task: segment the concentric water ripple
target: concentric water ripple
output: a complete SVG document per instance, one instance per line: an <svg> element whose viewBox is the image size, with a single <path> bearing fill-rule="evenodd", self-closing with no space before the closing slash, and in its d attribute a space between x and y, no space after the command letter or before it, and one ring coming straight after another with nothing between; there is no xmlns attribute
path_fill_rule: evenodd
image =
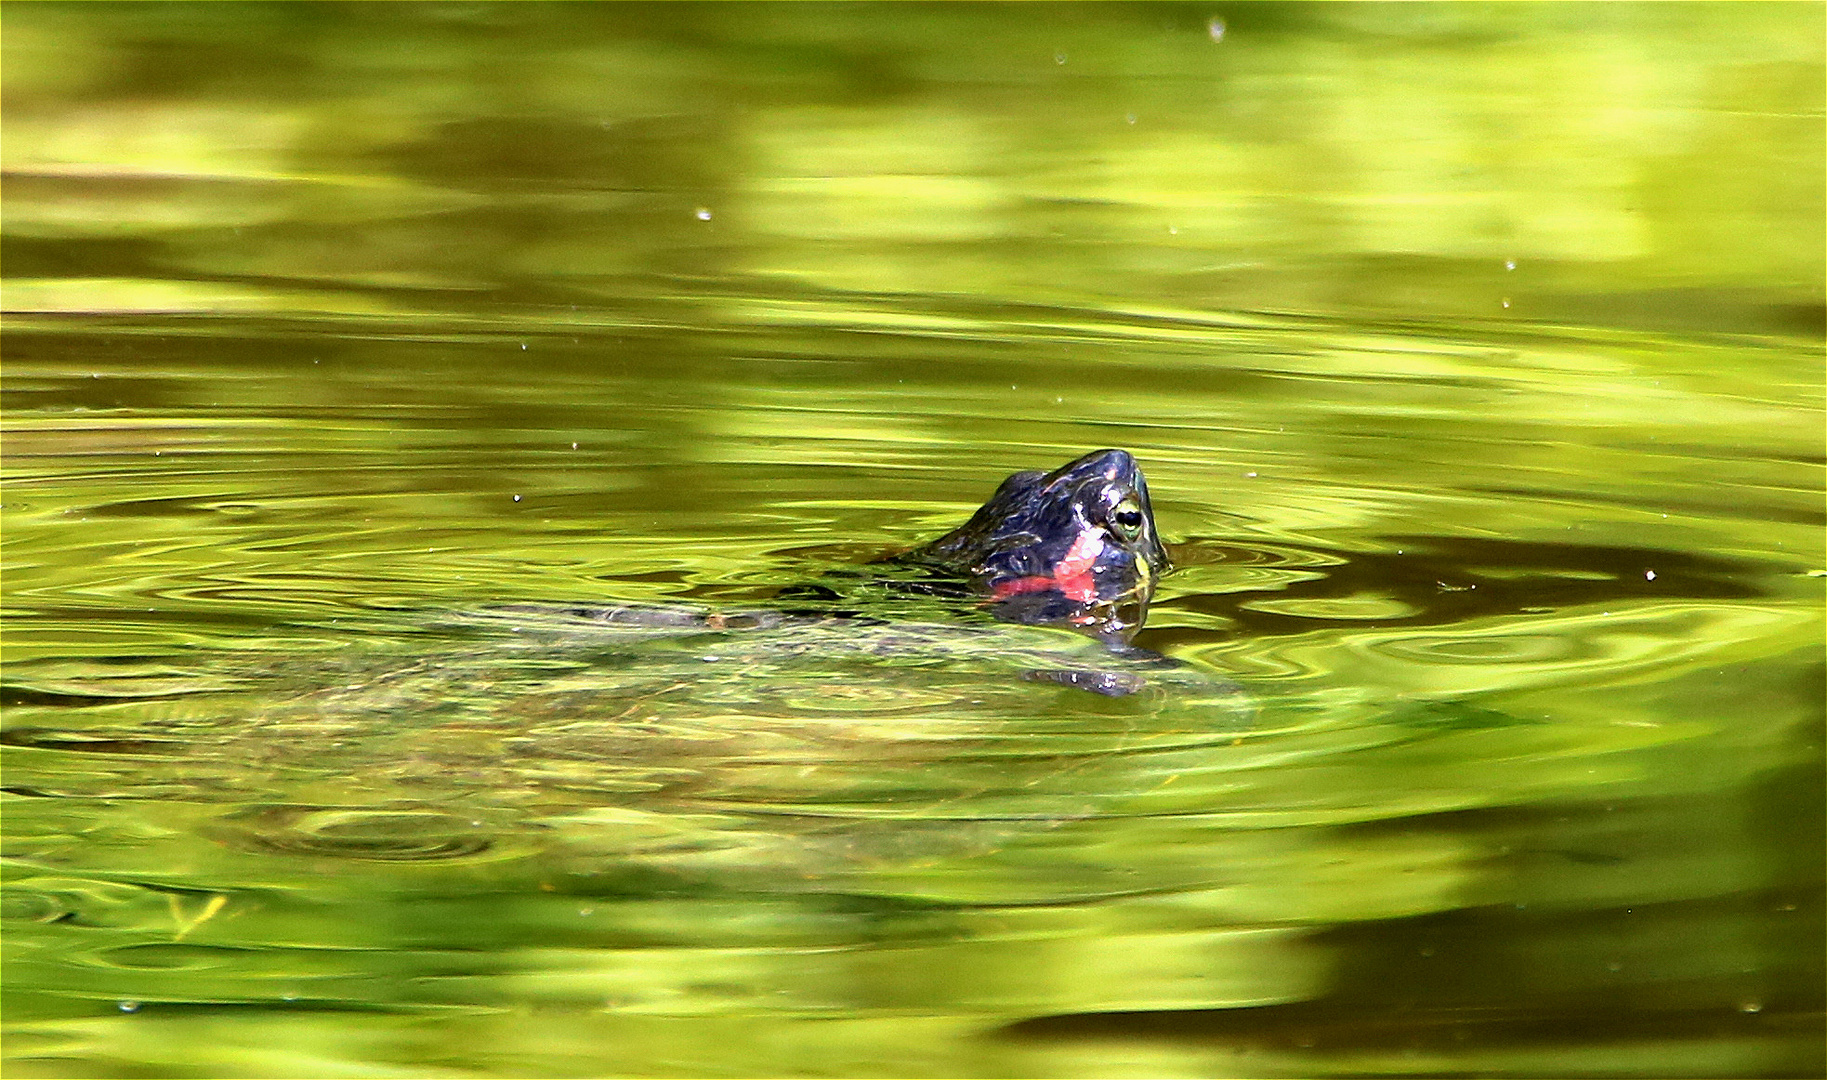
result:
<svg viewBox="0 0 1827 1080"><path fill-rule="evenodd" d="M1010 382L954 393L999 322L966 312L933 334L899 324L887 300L791 306L801 337L777 338L783 310L730 307L714 334L636 379L614 359L655 339L582 327L567 360L493 405L457 401L534 327L449 329L434 356L390 351L426 327L362 330L376 361L310 399L254 377L298 344L252 338L261 355L187 366L183 345L145 337L166 365L133 427L56 419L94 389L46 360L22 364L35 405L7 417L30 441L8 443L5 781L10 852L29 872L5 887L9 942L29 933L42 951L8 986L141 1020L171 1002L267 1009L543 1010L626 1018L940 1015L978 1026L1027 1015L1197 1016L1428 987L1428 928L1469 922L1528 956L1555 947L1579 962L1521 974L1486 956L1490 1007L1604 990L1653 997L1686 986L1734 1011L1754 991L1742 971L1789 971L1750 944L1702 970L1688 963L1694 933L1748 942L1782 916L1745 903L1809 910L1763 816L1790 804L1819 628L1802 493L1819 469L1791 445L1807 405L1667 385L1645 399L1629 358L1574 334L1438 341L1310 323L1039 310L1008 336ZM1182 666L1118 661L1076 635L993 627L867 596L871 562L958 522L1006 471L1122 444L1142 458L1175 562L1139 642ZM1027 675L1108 668L1140 678L1143 691L1111 700ZM243 364L246 422L186 426L216 408L224 365ZM1623 961L1591 930L1623 912L1650 928ZM779 614L809 583L870 610ZM1123 382L1098 357L1057 351L1089 340L1147 361ZM1058 413L1028 409L1023 384L1047 386ZM1540 904L1570 936L1521 921ZM1663 345L1701 366L1716 345ZM46 348L85 337L46 327ZM618 624L603 605L651 613Z"/></svg>

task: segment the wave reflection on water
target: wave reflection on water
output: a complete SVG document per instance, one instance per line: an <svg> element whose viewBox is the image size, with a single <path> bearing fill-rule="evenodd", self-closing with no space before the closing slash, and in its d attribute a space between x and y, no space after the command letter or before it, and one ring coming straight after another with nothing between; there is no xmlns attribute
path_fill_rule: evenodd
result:
<svg viewBox="0 0 1827 1080"><path fill-rule="evenodd" d="M1754 388L1806 351L1770 342L1362 327L1277 317L1018 309L992 317L944 302L746 297L667 327L248 320L9 326L5 512L8 993L15 1060L48 1073L71 1061L156 1061L166 1040L210 1038L223 1072L299 1073L314 1039L337 1064L436 1062L452 1039L475 1045L467 1071L668 1072L680 1045L724 1038L739 1072L896 1059L926 1072L1108 1073L1120 1059L1168 1072L1409 1070L1416 1045L1444 1070L1608 1069L1793 1071L1819 1048L1799 1027L1818 1005L1819 876L1803 843L1819 798L1818 389L1786 399ZM1035 633L843 626L674 644L510 631L474 616L500 603L636 602L746 609L949 528L1006 473L1121 444L1142 459L1176 563L1141 642L1188 664L1156 693L1118 702L1020 679L1036 657L1085 644ZM822 1051L792 1022L817 1017Z"/></svg>

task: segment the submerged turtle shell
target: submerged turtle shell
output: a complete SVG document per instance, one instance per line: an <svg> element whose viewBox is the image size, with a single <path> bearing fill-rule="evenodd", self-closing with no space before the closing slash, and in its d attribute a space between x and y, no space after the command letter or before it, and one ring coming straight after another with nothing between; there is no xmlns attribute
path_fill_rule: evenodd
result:
<svg viewBox="0 0 1827 1080"><path fill-rule="evenodd" d="M563 851L568 864L718 876L790 872L815 877L912 858L967 857L1067 823L1107 813L1168 784L1250 726L1253 706L1235 685L1203 670L1146 654L1114 655L1097 641L1067 629L1000 624L866 620L759 613L731 615L669 607L616 607L576 613L529 606L465 618L469 646L415 659L344 656L335 670L300 670L230 737L191 727L183 769L211 772L253 805L213 826L217 838L238 847L329 857L400 860L499 857L534 848ZM1084 693L1085 680L1127 682L1123 696Z"/></svg>
<svg viewBox="0 0 1827 1080"><path fill-rule="evenodd" d="M790 868L798 874L987 850L1037 830L1099 814L1168 783L1251 722L1251 705L1234 685L1213 673L1125 645L1165 562L1133 460L1106 450L1048 474L1017 474L966 526L903 558L925 582L952 580L967 607L918 591L865 613L719 612L690 606L517 604L453 617L425 637L334 642L334 651L256 672L228 657L207 672L219 686L226 671L243 687L127 706L139 722L82 736L99 750L81 782L100 795L232 802L207 829L232 846L307 856L394 860L480 858L540 850L572 865L722 874ZM21 730L15 741L70 750L83 740Z"/></svg>

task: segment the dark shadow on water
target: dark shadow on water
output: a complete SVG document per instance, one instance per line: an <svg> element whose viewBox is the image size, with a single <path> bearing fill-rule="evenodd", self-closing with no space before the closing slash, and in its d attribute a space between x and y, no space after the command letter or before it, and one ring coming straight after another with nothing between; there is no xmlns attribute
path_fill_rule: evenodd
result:
<svg viewBox="0 0 1827 1080"><path fill-rule="evenodd" d="M1628 601L1685 599L1742 600L1766 595L1753 585L1769 568L1747 561L1658 549L1570 544L1545 544L1492 539L1406 535L1379 538L1384 551L1259 548L1199 537L1170 548L1178 565L1264 565L1309 571L1319 576L1272 589L1186 595L1155 603L1159 612L1180 609L1231 620L1239 637L1303 634L1324 627L1441 626L1473 619ZM1251 606L1269 598L1285 603L1343 599L1369 593L1398 601L1413 611L1362 620L1287 614ZM1138 644L1161 652L1186 641L1205 641L1209 632L1163 627L1141 632Z"/></svg>
<svg viewBox="0 0 1827 1080"><path fill-rule="evenodd" d="M1328 1056L1419 1055L1417 1069L1399 1068L1401 1075L1719 1075L1718 1060L1700 1055L1684 1070L1682 1049L1733 1044L1749 1049L1729 1075L1816 1077L1826 1071L1827 933L1822 886L1827 838L1821 770L1806 764L1778 770L1744 794L1751 837L1783 837L1792 842L1763 844L1762 880L1749 888L1704 898L1591 906L1561 903L1486 905L1399 919L1335 925L1315 937L1341 959L1330 992L1315 1000L1247 1008L1108 1012L1030 1018L1002 1027L998 1037L1026 1044L1147 1044L1290 1055L1324 1075ZM1425 822L1457 832L1549 837L1579 819L1598 827L1579 849L1509 850L1498 859L1518 881L1577 890L1632 879L1641 888L1656 875L1631 842L1653 828L1654 802L1641 805L1652 818L1604 831L1631 808L1602 804L1478 811L1409 819L1404 830ZM1654 1064L1600 1065L1628 1061L1639 1047ZM1538 1064L1564 1056L1570 1062L1561 1070ZM1723 817L1730 807L1713 805L1702 814Z"/></svg>
<svg viewBox="0 0 1827 1080"><path fill-rule="evenodd" d="M1349 1010L1328 1001L1246 1009L1094 1014L1023 1021L1002 1030L1003 1038L1024 1042L1150 1042L1301 1054L1308 1061L1332 1054L1396 1053L1447 1056L1466 1062L1505 1052L1557 1055L1646 1043L1702 1045L1729 1041L1764 1042L1792 1046L1760 1076L1821 1076L1826 1058L1820 1044L1821 1015L1818 1011L1746 1012L1736 1008L1695 1009L1645 1013L1614 1006L1583 1009L1576 1014L1545 1015L1520 1009L1486 1009L1451 1006ZM1400 1072L1404 1076L1547 1075L1537 1071L1465 1066ZM1576 1064L1571 1075L1607 1075L1606 1071ZM1712 1076L1715 1070L1702 1065L1687 1075ZM1613 1070L1608 1075L1641 1075L1632 1069Z"/></svg>

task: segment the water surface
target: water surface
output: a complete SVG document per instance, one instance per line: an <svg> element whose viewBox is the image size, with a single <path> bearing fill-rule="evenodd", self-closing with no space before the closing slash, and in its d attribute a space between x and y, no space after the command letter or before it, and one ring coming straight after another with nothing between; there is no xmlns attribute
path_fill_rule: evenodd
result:
<svg viewBox="0 0 1827 1080"><path fill-rule="evenodd" d="M1822 1071L1820 9L1802 5L1599 9L1075 8L194 8L33 5L8 11L5 495L5 992L11 1075L1809 1075ZM627 602L744 612L932 537L961 521L1003 476L1111 445L1139 457L1174 561L1138 643L1183 663L1143 694L1115 700L1021 678L1091 643L875 602L885 623L646 643L503 613L503 605Z"/></svg>

